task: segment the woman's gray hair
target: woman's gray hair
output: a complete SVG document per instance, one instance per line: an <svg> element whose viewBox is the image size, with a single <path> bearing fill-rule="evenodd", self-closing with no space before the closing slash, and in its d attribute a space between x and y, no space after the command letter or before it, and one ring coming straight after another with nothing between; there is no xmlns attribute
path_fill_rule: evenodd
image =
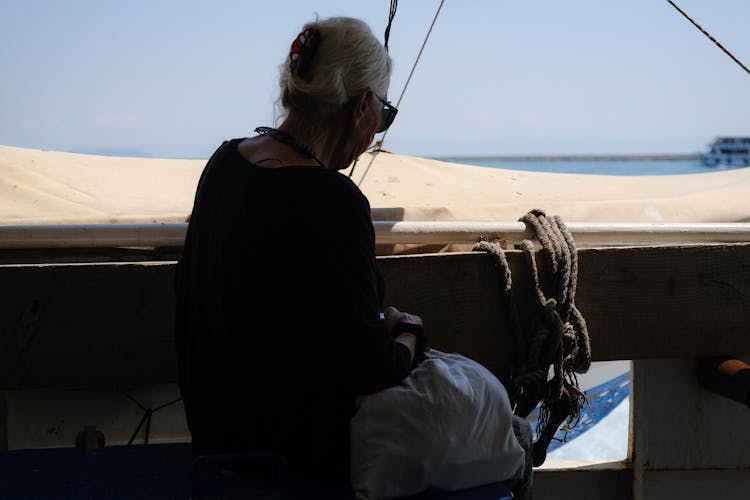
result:
<svg viewBox="0 0 750 500"><path fill-rule="evenodd" d="M304 77L293 71L288 56L281 67L280 84L280 103L285 114L295 112L307 115L323 117L337 112L363 89L368 88L383 98L388 88L392 66L392 60L382 44L375 36L369 26L361 20L347 17L333 17L305 24L303 30L319 30L320 42L313 54Z"/></svg>

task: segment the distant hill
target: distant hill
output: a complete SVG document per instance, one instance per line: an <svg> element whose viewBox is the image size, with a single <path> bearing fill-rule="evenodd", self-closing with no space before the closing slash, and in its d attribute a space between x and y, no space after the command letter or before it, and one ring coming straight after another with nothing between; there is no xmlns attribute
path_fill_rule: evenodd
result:
<svg viewBox="0 0 750 500"><path fill-rule="evenodd" d="M101 149L94 148L90 149L78 149L68 150L68 152L72 153L96 155L118 157L145 158L152 158L155 156L143 150L128 148L103 148Z"/></svg>

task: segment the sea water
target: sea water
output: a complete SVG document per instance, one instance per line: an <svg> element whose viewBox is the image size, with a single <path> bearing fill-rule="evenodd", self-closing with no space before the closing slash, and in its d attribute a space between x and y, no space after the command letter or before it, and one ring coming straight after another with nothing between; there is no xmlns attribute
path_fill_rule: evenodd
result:
<svg viewBox="0 0 750 500"><path fill-rule="evenodd" d="M517 160L491 157L489 158L444 158L443 160L463 164L515 170L556 173L628 176L675 175L705 173L731 169L739 167L715 166L705 166L698 159L690 160L593 160L589 159L543 160Z"/></svg>
<svg viewBox="0 0 750 500"><path fill-rule="evenodd" d="M579 387L586 393L588 401L581 410L580 421L565 432L560 429L548 448L548 461L571 460L615 461L627 459L628 450L630 383L630 361L609 361L607 362L593 362L589 372L578 377Z"/></svg>

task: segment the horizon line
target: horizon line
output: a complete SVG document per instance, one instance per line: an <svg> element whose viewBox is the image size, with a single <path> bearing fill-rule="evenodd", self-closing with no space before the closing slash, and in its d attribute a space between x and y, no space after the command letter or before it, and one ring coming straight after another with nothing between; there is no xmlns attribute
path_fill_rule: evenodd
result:
<svg viewBox="0 0 750 500"><path fill-rule="evenodd" d="M449 155L431 156L427 158L443 161L558 161L687 161L699 159L700 153L676 153L674 154L556 154L534 155Z"/></svg>

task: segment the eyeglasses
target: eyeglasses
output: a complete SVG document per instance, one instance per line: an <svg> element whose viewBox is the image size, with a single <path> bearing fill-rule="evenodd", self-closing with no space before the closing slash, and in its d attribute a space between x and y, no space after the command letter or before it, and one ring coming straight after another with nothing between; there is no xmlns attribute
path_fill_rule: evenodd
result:
<svg viewBox="0 0 750 500"><path fill-rule="evenodd" d="M388 129L393 122L396 116L398 109L389 102L380 97L376 95L376 96L381 102L384 106L381 113L381 118L380 125L376 133L383 132Z"/></svg>

